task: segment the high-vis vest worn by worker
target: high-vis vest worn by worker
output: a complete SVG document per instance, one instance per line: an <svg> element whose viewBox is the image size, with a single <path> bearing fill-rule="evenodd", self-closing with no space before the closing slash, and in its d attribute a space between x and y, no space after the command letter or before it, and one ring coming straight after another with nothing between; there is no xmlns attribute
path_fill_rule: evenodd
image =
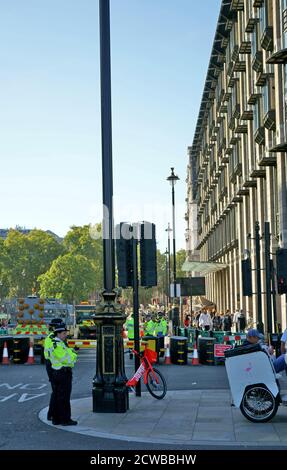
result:
<svg viewBox="0 0 287 470"><path fill-rule="evenodd" d="M50 360L50 356L53 349L53 341L55 338L55 336L54 332L52 332L45 338L44 345L44 356L46 360Z"/></svg>
<svg viewBox="0 0 287 470"><path fill-rule="evenodd" d="M63 367L68 367L73 368L77 360L77 354L70 348L63 341L56 337L53 342L53 348L50 355L50 359L52 366L53 370L59 370Z"/></svg>
<svg viewBox="0 0 287 470"><path fill-rule="evenodd" d="M134 338L134 318L131 317L131 318L127 320L126 325L128 335L128 339L131 340L135 339Z"/></svg>
<svg viewBox="0 0 287 470"><path fill-rule="evenodd" d="M163 331L161 321L158 321L154 324L156 325L155 328L155 336L163 336Z"/></svg>
<svg viewBox="0 0 287 470"><path fill-rule="evenodd" d="M161 320L162 330L163 336L166 336L167 334L168 326L167 322L163 317Z"/></svg>
<svg viewBox="0 0 287 470"><path fill-rule="evenodd" d="M156 324L153 320L149 320L146 325L145 332L146 335L149 336L154 336L156 325Z"/></svg>

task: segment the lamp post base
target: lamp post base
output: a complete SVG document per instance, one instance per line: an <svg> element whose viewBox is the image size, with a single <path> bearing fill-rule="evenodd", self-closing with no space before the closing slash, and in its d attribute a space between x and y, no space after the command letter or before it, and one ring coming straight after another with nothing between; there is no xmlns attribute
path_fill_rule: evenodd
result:
<svg viewBox="0 0 287 470"><path fill-rule="evenodd" d="M125 413L129 408L129 400L127 388L125 385L122 387L114 387L110 389L106 387L93 387L93 412L98 413Z"/></svg>
<svg viewBox="0 0 287 470"><path fill-rule="evenodd" d="M94 319L97 327L97 351L96 374L93 380L93 412L102 413L124 413L129 409L128 390L126 386L127 379L125 374L124 365L124 354L122 333L123 325L126 320L126 316L123 307L119 304L115 302L116 296L115 292L109 293L104 291L103 296L103 301L97 307Z"/></svg>

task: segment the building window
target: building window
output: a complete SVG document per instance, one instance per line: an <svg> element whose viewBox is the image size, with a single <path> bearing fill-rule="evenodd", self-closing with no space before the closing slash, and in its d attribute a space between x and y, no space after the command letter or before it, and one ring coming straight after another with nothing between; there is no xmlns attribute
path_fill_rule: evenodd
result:
<svg viewBox="0 0 287 470"><path fill-rule="evenodd" d="M262 87L263 108L263 112L264 116L269 110L275 109L275 93L274 78L270 76L269 76L266 83L264 87Z"/></svg>
<svg viewBox="0 0 287 470"><path fill-rule="evenodd" d="M254 132L256 132L261 125L262 112L261 109L262 108L261 104L261 100L259 98L256 103L254 107Z"/></svg>
<svg viewBox="0 0 287 470"><path fill-rule="evenodd" d="M252 58L254 57L256 53L259 49L259 34L257 24L256 24L253 32L251 35L251 52Z"/></svg>
<svg viewBox="0 0 287 470"><path fill-rule="evenodd" d="M272 4L273 0L265 0L263 5L259 10L259 20L260 38L260 42L263 49L271 51L273 48L273 28L272 24L273 18L272 13Z"/></svg>
<svg viewBox="0 0 287 470"><path fill-rule="evenodd" d="M265 0L263 5L262 6L259 10L259 19L260 35L261 37L268 25L268 0Z"/></svg>
<svg viewBox="0 0 287 470"><path fill-rule="evenodd" d="M264 87L262 87L262 94L263 114L263 123L266 128L270 130L275 130L275 92L274 77L269 75L267 79L266 83Z"/></svg>

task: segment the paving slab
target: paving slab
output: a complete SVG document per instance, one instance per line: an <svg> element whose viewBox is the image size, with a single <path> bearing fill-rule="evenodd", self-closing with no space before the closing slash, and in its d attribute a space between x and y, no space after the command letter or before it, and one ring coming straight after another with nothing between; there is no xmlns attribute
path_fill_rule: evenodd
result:
<svg viewBox="0 0 287 470"><path fill-rule="evenodd" d="M72 411L72 417L78 421L78 425L69 427L54 426L55 429L97 437L137 442L180 445L201 446L209 446L213 445L231 448L254 448L274 447L287 448L287 407L279 407L276 417L270 423L253 423L244 418L239 409L230 406L231 397L228 390L217 390L216 392L209 390L190 390L168 392L167 396L162 400L153 399L147 392L142 393L142 397L129 396L130 408L126 413L93 413L91 397L71 401ZM46 424L53 427L52 423L46 420L47 408L40 411L39 418Z"/></svg>

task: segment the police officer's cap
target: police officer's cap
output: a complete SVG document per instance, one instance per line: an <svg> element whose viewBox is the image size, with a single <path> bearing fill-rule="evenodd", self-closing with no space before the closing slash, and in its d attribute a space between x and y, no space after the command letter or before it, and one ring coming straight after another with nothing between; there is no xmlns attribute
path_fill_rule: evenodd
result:
<svg viewBox="0 0 287 470"><path fill-rule="evenodd" d="M60 323L62 324L57 325L55 329L54 330L55 333L59 333L64 331L68 331L65 324L64 323Z"/></svg>

